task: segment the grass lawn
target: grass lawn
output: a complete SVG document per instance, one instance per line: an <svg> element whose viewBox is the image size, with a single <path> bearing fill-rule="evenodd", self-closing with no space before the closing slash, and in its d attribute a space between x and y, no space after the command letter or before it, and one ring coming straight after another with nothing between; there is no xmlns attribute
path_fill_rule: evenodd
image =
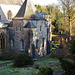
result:
<svg viewBox="0 0 75 75"><path fill-rule="evenodd" d="M14 64L8 64L10 65L0 67L0 75L36 75L37 74L39 70L31 67L17 68L13 68L12 65ZM43 60L34 61L34 65L46 65L50 67L54 70L54 72L58 71L62 71L60 64L58 59L47 57L49 58L41 59Z"/></svg>
<svg viewBox="0 0 75 75"><path fill-rule="evenodd" d="M54 72L58 71L62 71L59 60L55 58L52 58L48 57L48 58L36 61L35 60L35 65L46 65L50 67L54 70Z"/></svg>
<svg viewBox="0 0 75 75"><path fill-rule="evenodd" d="M39 71L33 68L27 67L29 68L14 68L13 69L12 64L11 64L7 66L0 67L0 75L37 75L35 74Z"/></svg>

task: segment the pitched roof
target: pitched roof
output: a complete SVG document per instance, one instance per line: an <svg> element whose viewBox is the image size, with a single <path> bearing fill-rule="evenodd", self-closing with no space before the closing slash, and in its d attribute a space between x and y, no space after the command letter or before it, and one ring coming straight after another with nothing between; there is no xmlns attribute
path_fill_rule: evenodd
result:
<svg viewBox="0 0 75 75"><path fill-rule="evenodd" d="M41 12L40 11L40 15L45 15L45 13Z"/></svg>
<svg viewBox="0 0 75 75"><path fill-rule="evenodd" d="M44 21L45 27L49 27L48 26Z"/></svg>
<svg viewBox="0 0 75 75"><path fill-rule="evenodd" d="M22 0L0 0L0 4L11 5L22 5Z"/></svg>
<svg viewBox="0 0 75 75"><path fill-rule="evenodd" d="M33 23L32 21L28 21L24 26L24 28L37 28Z"/></svg>
<svg viewBox="0 0 75 75"><path fill-rule="evenodd" d="M16 16L15 19L21 19L19 18L23 19L21 18L26 19L40 19L44 20L44 18L42 18L36 9L34 5L31 0L25 0L22 6Z"/></svg>
<svg viewBox="0 0 75 75"><path fill-rule="evenodd" d="M0 23L10 24L11 21L5 20L0 20Z"/></svg>

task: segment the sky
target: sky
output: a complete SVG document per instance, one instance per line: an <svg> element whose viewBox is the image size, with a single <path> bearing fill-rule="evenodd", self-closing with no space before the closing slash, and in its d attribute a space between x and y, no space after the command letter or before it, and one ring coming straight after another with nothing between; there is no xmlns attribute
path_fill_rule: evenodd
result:
<svg viewBox="0 0 75 75"><path fill-rule="evenodd" d="M44 5L54 4L52 3L58 4L58 1L56 0L33 0L31 1L35 4Z"/></svg>

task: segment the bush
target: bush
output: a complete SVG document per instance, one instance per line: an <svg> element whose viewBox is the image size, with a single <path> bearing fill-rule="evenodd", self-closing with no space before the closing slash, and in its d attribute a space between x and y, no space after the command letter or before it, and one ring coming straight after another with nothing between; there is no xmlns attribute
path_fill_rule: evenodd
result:
<svg viewBox="0 0 75 75"><path fill-rule="evenodd" d="M10 52L3 52L0 57L0 60L12 60L14 58L14 54L13 54Z"/></svg>
<svg viewBox="0 0 75 75"><path fill-rule="evenodd" d="M71 50L70 48L72 54L75 55L75 40L74 40L70 42L71 46Z"/></svg>
<svg viewBox="0 0 75 75"><path fill-rule="evenodd" d="M53 75L53 70L47 66L39 66L39 71L38 75Z"/></svg>
<svg viewBox="0 0 75 75"><path fill-rule="evenodd" d="M17 55L14 59L14 66L19 67L23 67L27 65L33 65L34 62L31 57L25 54L25 53L21 53Z"/></svg>
<svg viewBox="0 0 75 75"><path fill-rule="evenodd" d="M39 64L35 65L35 69L39 69L39 65L37 65Z"/></svg>
<svg viewBox="0 0 75 75"><path fill-rule="evenodd" d="M60 59L60 62L62 67L65 72L65 74L63 75L75 75L75 40L71 40L68 44L67 48L69 48L72 58L72 62L68 61L69 60Z"/></svg>
<svg viewBox="0 0 75 75"><path fill-rule="evenodd" d="M65 74L63 75L75 75L75 66L72 62L62 59L60 59L60 61L62 68L65 72Z"/></svg>

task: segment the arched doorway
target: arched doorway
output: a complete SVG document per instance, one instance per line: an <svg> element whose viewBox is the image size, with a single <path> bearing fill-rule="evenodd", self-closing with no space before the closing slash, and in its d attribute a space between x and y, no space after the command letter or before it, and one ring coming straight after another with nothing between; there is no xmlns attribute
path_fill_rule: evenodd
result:
<svg viewBox="0 0 75 75"><path fill-rule="evenodd" d="M35 45L33 44L31 44L32 50L32 56L34 59L35 55Z"/></svg>
<svg viewBox="0 0 75 75"><path fill-rule="evenodd" d="M5 44L6 46L5 42L6 44L5 39L6 41L5 35L6 34L2 33L0 35L0 49L5 49Z"/></svg>

